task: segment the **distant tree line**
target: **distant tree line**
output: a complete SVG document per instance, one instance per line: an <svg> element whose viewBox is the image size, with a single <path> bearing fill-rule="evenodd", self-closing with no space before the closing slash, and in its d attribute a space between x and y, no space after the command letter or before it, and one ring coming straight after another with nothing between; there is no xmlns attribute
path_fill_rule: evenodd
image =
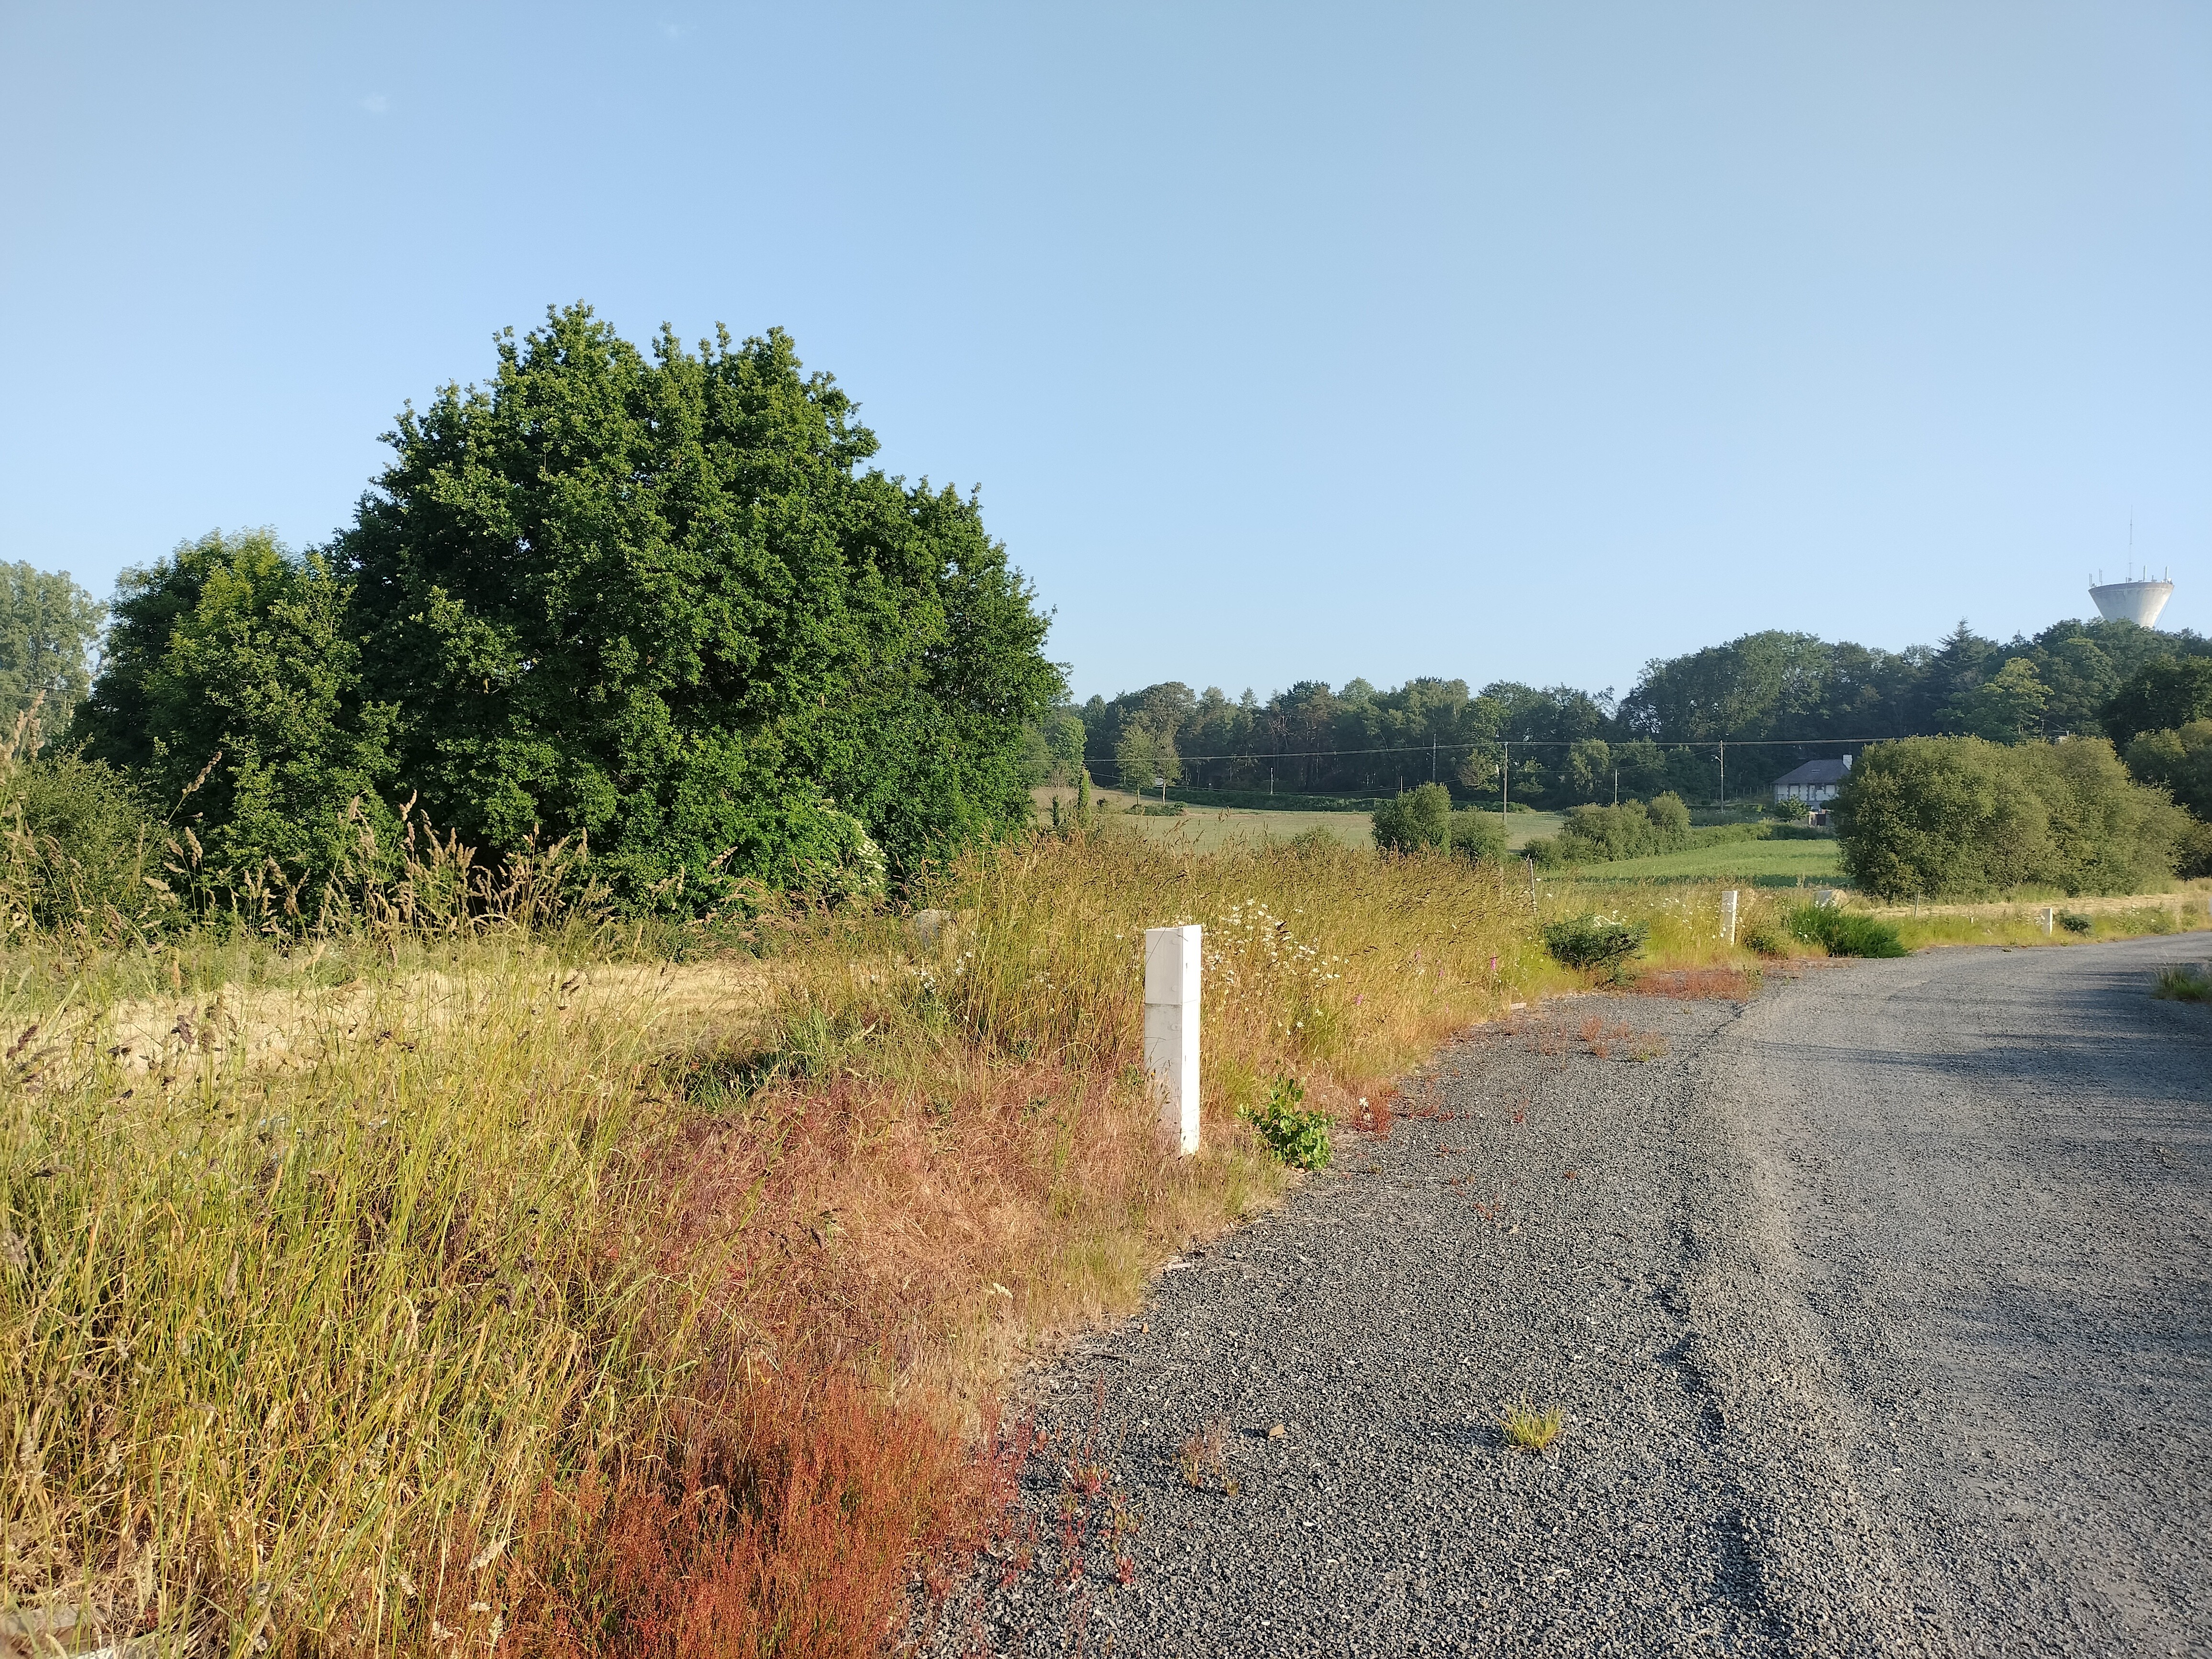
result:
<svg viewBox="0 0 2212 1659"><path fill-rule="evenodd" d="M742 887L866 891L1029 822L1031 746L1063 684L1041 652L1047 623L970 498L865 467L878 443L830 376L805 374L788 337L718 337L689 351L666 330L643 353L579 305L520 338L503 333L489 385L445 387L386 434L393 457L329 544L295 552L264 532L205 536L124 575L94 678L84 667L100 611L65 577L0 571L0 696L19 713L36 702L46 769L66 768L104 802L126 798L188 846L198 878L220 885L271 878L312 893L335 873L392 859L406 813L493 856L562 837L587 839L597 878L633 908L698 909ZM15 797L53 815L52 781L25 775Z"/></svg>
<svg viewBox="0 0 2212 1659"><path fill-rule="evenodd" d="M1305 680L1262 700L1170 682L1054 711L1063 757L1080 721L1084 763L1100 781L1150 787L1158 776L1190 787L1388 794L1433 780L1463 801L1510 799L1557 808L1674 793L1693 802L1754 793L1806 759L1847 752L1856 741L1967 734L2002 744L2069 735L2106 735L2124 747L2143 725L2116 735L2107 726L2136 721L2115 699L2160 696L2154 682L2212 662L2212 642L2188 630L2162 634L2123 621L2062 621L2035 635L1999 643L1961 624L1939 645L1893 652L1773 630L1649 664L1628 695L1497 681L1474 691L1465 680L1421 677L1385 691L1360 678L1340 687Z"/></svg>

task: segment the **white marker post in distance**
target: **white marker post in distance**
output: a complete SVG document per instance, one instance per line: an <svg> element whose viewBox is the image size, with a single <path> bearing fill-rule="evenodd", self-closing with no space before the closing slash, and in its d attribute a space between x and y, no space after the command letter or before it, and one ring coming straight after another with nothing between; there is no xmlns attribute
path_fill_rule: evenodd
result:
<svg viewBox="0 0 2212 1659"><path fill-rule="evenodd" d="M1159 1097L1162 1127L1176 1139L1181 1155L1194 1154L1200 1144L1200 1000L1202 930L1198 925L1146 930L1145 1064Z"/></svg>

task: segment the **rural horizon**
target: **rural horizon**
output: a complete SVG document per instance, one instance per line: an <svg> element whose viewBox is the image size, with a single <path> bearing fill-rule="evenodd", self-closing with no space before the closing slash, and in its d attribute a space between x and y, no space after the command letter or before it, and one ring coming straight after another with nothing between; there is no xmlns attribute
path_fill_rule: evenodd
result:
<svg viewBox="0 0 2212 1659"><path fill-rule="evenodd" d="M2182 7L1771 11L1735 6L1026 9L986 3L636 13L601 4L279 11L121 4L0 10L1 290L21 319L0 422L0 1659L1310 1659L1347 1653L1642 1659L2152 1659L2212 1646L2212 15Z"/></svg>

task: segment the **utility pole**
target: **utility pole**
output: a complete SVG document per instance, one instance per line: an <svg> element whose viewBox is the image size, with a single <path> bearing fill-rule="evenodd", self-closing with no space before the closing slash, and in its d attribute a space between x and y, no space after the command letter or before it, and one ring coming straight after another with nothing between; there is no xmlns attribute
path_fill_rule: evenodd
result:
<svg viewBox="0 0 2212 1659"><path fill-rule="evenodd" d="M1501 767L1501 823L1505 819L1509 806L1510 782L1510 738L1504 743L1504 762Z"/></svg>
<svg viewBox="0 0 2212 1659"><path fill-rule="evenodd" d="M1719 770L1719 799L1722 805L1725 805L1725 740L1719 740L1718 746Z"/></svg>
<svg viewBox="0 0 2212 1659"><path fill-rule="evenodd" d="M1613 805L1616 809L1620 804L1619 789L1619 769L1617 765L1613 769Z"/></svg>

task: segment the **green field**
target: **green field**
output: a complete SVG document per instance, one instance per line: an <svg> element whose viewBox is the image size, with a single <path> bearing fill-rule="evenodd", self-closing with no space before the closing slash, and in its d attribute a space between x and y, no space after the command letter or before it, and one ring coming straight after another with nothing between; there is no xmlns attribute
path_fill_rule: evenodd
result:
<svg viewBox="0 0 2212 1659"><path fill-rule="evenodd" d="M1372 848L1370 815L1359 811L1276 811L1187 806L1182 815L1151 817L1126 811L1135 798L1121 792L1099 789L1094 797L1106 810L1107 822L1155 839L1207 852L1236 842L1249 842L1259 839L1287 840L1316 828L1355 847ZM1509 813L1509 847L1518 848L1531 838L1555 835L1565 820L1562 814L1541 812ZM1042 788L1034 791L1039 820L1049 822L1050 799L1057 793L1065 804L1073 803L1073 791Z"/></svg>
<svg viewBox="0 0 2212 1659"><path fill-rule="evenodd" d="M1759 886L1843 885L1838 843L1832 840L1788 840L1730 842L1664 854L1579 866L1571 878L1583 884L1615 884L1644 882L1735 880Z"/></svg>

